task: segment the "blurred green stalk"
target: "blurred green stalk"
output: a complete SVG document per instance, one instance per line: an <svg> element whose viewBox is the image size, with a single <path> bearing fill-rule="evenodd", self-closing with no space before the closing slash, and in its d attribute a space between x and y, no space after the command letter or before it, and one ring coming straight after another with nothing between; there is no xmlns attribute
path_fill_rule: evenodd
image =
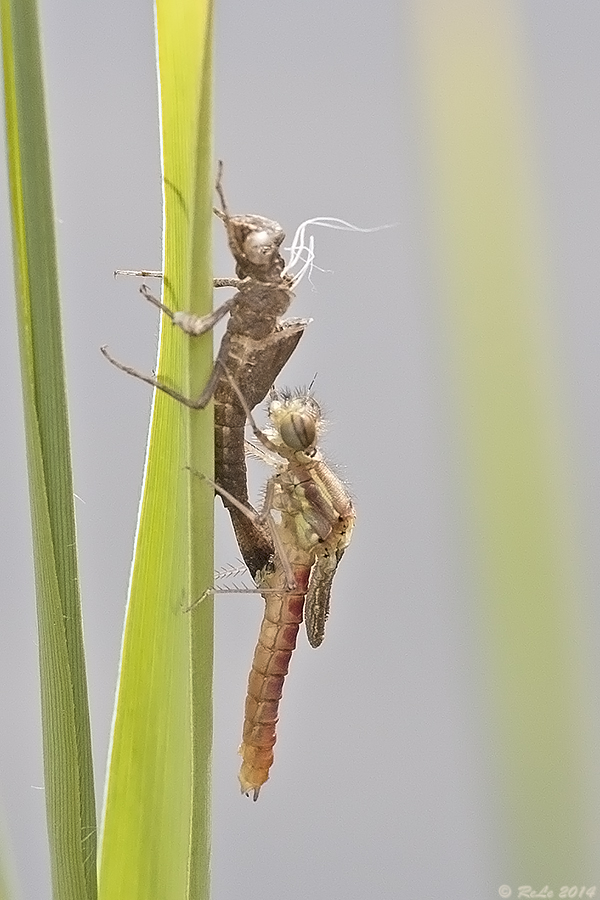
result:
<svg viewBox="0 0 600 900"><path fill-rule="evenodd" d="M585 657L567 483L561 432L565 429L555 391L547 329L547 261L540 249L541 230L529 155L530 139L522 87L526 80L519 59L512 5L508 0L416 0L413 6L427 130L442 289L466 464L463 480L476 536L472 549L479 575L483 654L495 753L489 767L501 790L500 818L508 836L499 857L514 885L553 886L595 884L590 836L592 783L589 762L590 719L585 716L581 653Z"/></svg>

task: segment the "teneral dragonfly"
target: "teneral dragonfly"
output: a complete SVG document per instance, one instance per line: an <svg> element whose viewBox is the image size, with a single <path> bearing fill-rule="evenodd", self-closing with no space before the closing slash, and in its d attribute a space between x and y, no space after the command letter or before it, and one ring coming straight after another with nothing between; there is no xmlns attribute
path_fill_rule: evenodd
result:
<svg viewBox="0 0 600 900"><path fill-rule="evenodd" d="M283 685L304 613L308 640L314 648L321 644L329 611L332 582L338 565L350 541L355 521L353 504L345 487L324 461L317 445L322 418L319 404L309 392L279 393L272 391L268 410L271 427L263 432L256 426L250 411L246 410L255 435L262 445L251 450L276 468L267 483L264 505L260 515L228 496L255 529L266 524L276 551L270 562L254 576L265 601L265 609L249 678L241 748L242 764L239 778L242 791L256 800L272 765L279 705L282 695ZM216 486L221 495L227 492Z"/></svg>

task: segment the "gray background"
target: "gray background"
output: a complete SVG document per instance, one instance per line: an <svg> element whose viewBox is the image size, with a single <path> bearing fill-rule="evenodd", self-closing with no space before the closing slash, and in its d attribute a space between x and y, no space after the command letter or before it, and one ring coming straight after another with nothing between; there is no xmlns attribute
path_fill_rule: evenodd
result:
<svg viewBox="0 0 600 900"><path fill-rule="evenodd" d="M364 226L395 222L396 229L368 235L316 231L318 263L325 270L301 286L291 314L315 319L285 374L286 384L306 383L318 372L316 388L332 422L325 447L353 488L360 518L354 541L339 570L326 642L318 653L301 640L286 687L273 775L256 805L238 796L237 771L243 697L262 607L256 596L218 599L215 679L214 896L257 898L495 898L503 876L496 832L499 806L479 679L477 633L473 622L476 600L455 473L457 452L427 219L425 174L420 166L421 125L408 4L262 0L249 4L220 0L217 17L216 153L226 160L226 189L232 211L271 215L291 233L300 221L316 215L337 215ZM157 318L137 295L135 282L113 281L114 267L160 267L161 196L151 3L41 0L58 230L90 692L98 784L103 782L150 402L149 388L111 370L97 349L106 342L117 356L149 371L154 361ZM527 67L523 88L533 114L538 171L556 285L553 310L568 407L585 579L595 585L600 577L599 259L600 233L600 6L597 1L524 0L517 6ZM27 900L49 897L29 524L5 176L0 177L0 289L5 300L1 341L0 444L2 623L0 630L0 784L19 877ZM237 552L219 508L218 563L236 562ZM215 233L215 274L232 272L222 233Z"/></svg>

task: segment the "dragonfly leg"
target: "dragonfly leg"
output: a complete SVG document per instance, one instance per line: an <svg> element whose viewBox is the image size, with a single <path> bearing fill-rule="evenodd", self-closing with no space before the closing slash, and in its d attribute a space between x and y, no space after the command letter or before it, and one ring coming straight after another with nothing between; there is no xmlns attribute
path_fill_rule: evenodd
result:
<svg viewBox="0 0 600 900"><path fill-rule="evenodd" d="M272 499L272 484L268 484L263 510L260 515L250 506L244 504L228 491L217 484L204 474L190 468L191 472L209 483L215 491L225 498L244 514L252 522L258 526L266 524L270 533L276 553L280 561L285 574L287 589L291 591L297 588L292 566L285 551L285 547L281 539L276 525L270 513L269 498L269 492Z"/></svg>
<svg viewBox="0 0 600 900"><path fill-rule="evenodd" d="M207 482L212 486L214 490L230 502L252 522L257 525L262 524L259 514L249 505L244 504L228 491L216 483L206 475L188 466L189 471L193 474Z"/></svg>
<svg viewBox="0 0 600 900"><path fill-rule="evenodd" d="M286 582L288 590L294 590L297 586L296 580L294 576L293 569L280 536L279 530L273 518L271 511L274 507L275 485L274 479L267 482L262 511L258 514L258 523L267 525L272 539L275 550L280 561L286 577Z"/></svg>
<svg viewBox="0 0 600 900"><path fill-rule="evenodd" d="M273 519L270 513L266 520L276 553L281 563L286 579L286 586L288 590L293 592L298 586L294 574L293 569L286 552L284 543L282 541L276 524Z"/></svg>
<svg viewBox="0 0 600 900"><path fill-rule="evenodd" d="M214 209L214 213L220 218L226 221L230 218L229 212L225 198L222 184L223 170L223 161L218 159L217 168L217 178L215 188L221 203L221 210Z"/></svg>
<svg viewBox="0 0 600 900"><path fill-rule="evenodd" d="M113 272L114 277L123 276L162 278L164 272L155 270L128 270L118 269Z"/></svg>
<svg viewBox="0 0 600 900"><path fill-rule="evenodd" d="M200 597L195 600L188 606L182 609L182 613L188 613L194 610L198 606L209 596L215 592L215 588L207 588Z"/></svg>
<svg viewBox="0 0 600 900"><path fill-rule="evenodd" d="M272 443L265 433L258 427L246 400L235 380L227 368L224 362L218 359L215 365L220 365L224 371L233 389L236 394L245 413L247 420L250 425L255 436L262 444L277 455L281 456L281 448Z"/></svg>
<svg viewBox="0 0 600 900"><path fill-rule="evenodd" d="M208 382L206 386L198 398L189 398L175 389L170 387L152 376L145 374L134 368L124 364L115 359L109 352L106 346L100 348L102 353L109 362L122 371L138 379L163 392L182 404L192 409L204 409L208 404L214 392L220 373L218 368L214 367Z"/></svg>
<svg viewBox="0 0 600 900"><path fill-rule="evenodd" d="M232 298L226 301L210 313L204 316L200 316L187 312L174 312L151 293L146 285L141 285L140 292L146 300L158 308L186 333L195 336L201 335L213 329L219 320L232 310Z"/></svg>
<svg viewBox="0 0 600 900"><path fill-rule="evenodd" d="M129 276L149 278L163 278L163 272L156 270L131 270L117 269L113 274L115 278L119 276ZM213 278L213 288L230 287L239 288L244 280L236 277L224 277L222 278Z"/></svg>

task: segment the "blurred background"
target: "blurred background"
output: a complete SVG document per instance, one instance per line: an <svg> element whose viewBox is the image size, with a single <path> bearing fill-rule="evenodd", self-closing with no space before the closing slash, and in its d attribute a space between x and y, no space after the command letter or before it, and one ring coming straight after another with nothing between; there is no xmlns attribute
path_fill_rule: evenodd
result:
<svg viewBox="0 0 600 900"><path fill-rule="evenodd" d="M375 1L371 4L220 1L216 7L215 154L225 160L225 186L231 210L275 217L290 235L302 220L335 215L360 226L395 225L374 234L315 231L318 270L300 285L291 315L315 318L285 372L286 385L314 384L330 424L323 449L353 490L360 521L336 579L326 641L317 653L301 638L285 690L274 769L256 805L238 795L237 770L244 694L263 604L256 596L220 596L217 605L214 770L214 896L257 898L480 898L516 895L521 885L554 890L600 886L598 753L600 525L600 320L598 254L600 239L600 8L595 0L455 0ZM147 387L113 370L98 352L105 342L117 357L150 372L155 360L157 316L138 294L136 280L113 280L114 268L161 267L161 190L152 6L138 1L92 5L66 0L41 0L71 414L84 613L98 793L101 801L151 397ZM40 736L34 601L6 181L0 177L0 289L5 298L0 403L2 626L0 630L0 792L18 876L27 900L49 896ZM217 565L235 564L238 552L218 503ZM216 223L215 275L233 274L220 223ZM253 468L255 497L266 474Z"/></svg>

